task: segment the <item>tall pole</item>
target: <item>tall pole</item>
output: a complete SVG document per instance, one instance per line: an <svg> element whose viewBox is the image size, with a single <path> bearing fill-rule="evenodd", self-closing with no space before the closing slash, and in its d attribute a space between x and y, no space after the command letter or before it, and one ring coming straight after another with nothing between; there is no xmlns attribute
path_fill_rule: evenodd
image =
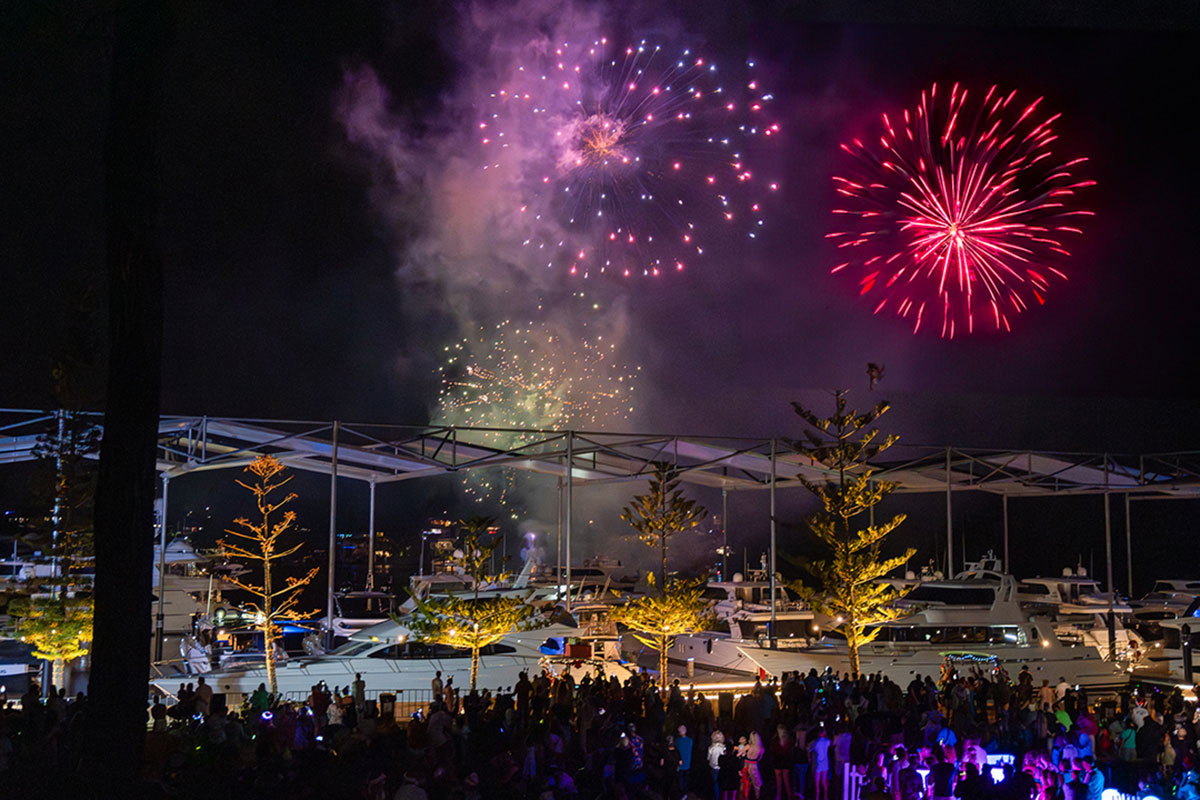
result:
<svg viewBox="0 0 1200 800"><path fill-rule="evenodd" d="M1012 568L1010 563L1009 538L1008 494L1002 494L1002 501L1003 523L1003 562L1005 572L1012 574Z"/></svg>
<svg viewBox="0 0 1200 800"><path fill-rule="evenodd" d="M373 590L375 586L375 537L376 533L375 518L376 484L373 480L368 483L369 491L368 548L368 572L366 586L367 590Z"/></svg>
<svg viewBox="0 0 1200 800"><path fill-rule="evenodd" d="M563 504L564 484L563 479L559 477L557 483L557 513L556 518L557 524L556 565L555 580L556 586L561 587L564 575L563 564Z"/></svg>
<svg viewBox="0 0 1200 800"><path fill-rule="evenodd" d="M567 431L567 454L565 516L565 545L566 610L569 615L571 609L571 570L572 548L573 518L572 512L573 492L573 431Z"/></svg>
<svg viewBox="0 0 1200 800"><path fill-rule="evenodd" d="M951 447L946 448L946 525L947 547L947 578L953 578L954 557L952 517L952 495L951 472Z"/></svg>
<svg viewBox="0 0 1200 800"><path fill-rule="evenodd" d="M723 539L720 578L721 582L727 580L727 561L729 553L728 542L728 526L727 522L728 518L727 503L727 489L722 487L722 535Z"/></svg>
<svg viewBox="0 0 1200 800"><path fill-rule="evenodd" d="M1131 599L1134 595L1133 585L1132 558L1131 514L1131 500L1130 495L1127 491L1124 496L1127 568L1127 591Z"/></svg>
<svg viewBox="0 0 1200 800"><path fill-rule="evenodd" d="M1107 458L1105 453L1105 490L1103 494L1106 554L1108 605L1108 614L1107 623L1109 639L1108 648L1110 661L1115 661L1116 654L1114 603L1115 593L1112 558L1111 507L1108 489L1109 485L1109 476Z"/></svg>
<svg viewBox="0 0 1200 800"><path fill-rule="evenodd" d="M61 532L64 477L63 451L65 439L65 412L59 408L55 413L57 420L57 437L54 444L55 456L55 496L52 515L52 541L51 574L56 580L59 576L59 570L57 544ZM58 598L59 586L53 585L51 591L51 597Z"/></svg>
<svg viewBox="0 0 1200 800"><path fill-rule="evenodd" d="M333 650L334 634L334 622L335 606L334 602L335 582L336 548L337 477L337 465L339 422L335 420L332 427L331 471L330 492L330 511L328 553L327 612L327 637L326 646L327 650Z"/></svg>
<svg viewBox="0 0 1200 800"><path fill-rule="evenodd" d="M160 525L160 550L158 570L158 595L156 619L155 661L160 662L163 658L163 654L165 631L165 579L168 496L169 476L163 475L161 479L162 483L162 499Z"/></svg>
<svg viewBox="0 0 1200 800"><path fill-rule="evenodd" d="M771 443L770 507L770 596L771 600L770 633L770 645L772 649L777 648L776 629L776 440L772 438Z"/></svg>

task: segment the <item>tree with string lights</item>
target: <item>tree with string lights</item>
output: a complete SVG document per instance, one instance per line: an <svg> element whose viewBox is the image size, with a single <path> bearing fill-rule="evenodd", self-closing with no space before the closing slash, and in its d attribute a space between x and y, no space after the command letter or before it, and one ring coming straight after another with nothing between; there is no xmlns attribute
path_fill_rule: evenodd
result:
<svg viewBox="0 0 1200 800"><path fill-rule="evenodd" d="M282 587L276 588L273 571L281 560L297 552L303 544L285 545L279 541L295 522L296 512L288 510L273 521L275 513L298 497L294 492L279 497L278 491L289 482L292 476L279 478L285 467L271 455L260 455L245 468L258 478L254 483L235 481L254 495L258 513L254 521L244 517L235 519L234 523L240 530L225 530L233 539L220 539L218 543L222 555L228 559L243 559L260 562L262 569L262 584L254 584L233 575L226 579L257 599L246 606L254 613L255 628L263 634L269 689L274 694L277 690L275 644L280 635L280 622L306 616L295 609L302 591L319 573L316 566L303 575L286 577Z"/></svg>

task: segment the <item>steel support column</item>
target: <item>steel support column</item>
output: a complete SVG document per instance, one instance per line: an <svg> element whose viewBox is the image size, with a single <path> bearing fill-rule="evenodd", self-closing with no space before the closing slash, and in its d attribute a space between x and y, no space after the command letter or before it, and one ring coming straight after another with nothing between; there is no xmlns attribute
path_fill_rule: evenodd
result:
<svg viewBox="0 0 1200 800"><path fill-rule="evenodd" d="M567 432L567 455L565 517L565 546L566 610L570 614L571 606L571 570L572 548L573 518L572 512L573 498L573 462L574 434L572 430Z"/></svg>
<svg viewBox="0 0 1200 800"><path fill-rule="evenodd" d="M367 590L374 590L375 586L375 540L376 530L375 521L376 499L376 482L372 480L368 483L369 491L368 545L369 549L368 558L368 572L366 586Z"/></svg>
<svg viewBox="0 0 1200 800"><path fill-rule="evenodd" d="M770 464L771 468L770 481L770 549L769 570L771 614L770 615L770 645L772 649L777 648L776 625L776 502L776 439L771 439L771 445Z"/></svg>
<svg viewBox="0 0 1200 800"><path fill-rule="evenodd" d="M155 626L155 662L162 661L165 636L165 581L167 521L169 477L164 474L161 479L162 483L162 497L160 527L160 551L158 569L159 580L157 608Z"/></svg>
<svg viewBox="0 0 1200 800"><path fill-rule="evenodd" d="M334 601L335 583L336 549L337 482L338 468L338 444L339 422L335 420L332 427L331 471L330 484L330 516L329 523L328 552L327 611L327 623L326 650L332 650L334 641L334 628L335 605Z"/></svg>

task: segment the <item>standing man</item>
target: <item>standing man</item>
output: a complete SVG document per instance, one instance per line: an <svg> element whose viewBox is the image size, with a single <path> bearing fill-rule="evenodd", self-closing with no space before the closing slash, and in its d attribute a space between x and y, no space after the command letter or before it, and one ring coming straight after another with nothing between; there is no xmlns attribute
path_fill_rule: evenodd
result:
<svg viewBox="0 0 1200 800"><path fill-rule="evenodd" d="M361 715L365 706L365 682L362 678L361 673L355 673L355 679L352 684L352 691L353 701L356 711Z"/></svg>
<svg viewBox="0 0 1200 800"><path fill-rule="evenodd" d="M675 740L675 747L679 754L678 777L678 785L681 792L686 793L689 783L690 769L694 742L687 734L687 726L680 724L677 730L677 736Z"/></svg>

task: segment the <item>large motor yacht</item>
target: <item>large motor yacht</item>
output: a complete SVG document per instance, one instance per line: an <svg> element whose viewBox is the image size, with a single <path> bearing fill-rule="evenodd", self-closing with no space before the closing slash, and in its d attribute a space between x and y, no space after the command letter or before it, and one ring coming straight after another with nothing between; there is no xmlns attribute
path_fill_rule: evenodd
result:
<svg viewBox="0 0 1200 800"><path fill-rule="evenodd" d="M881 673L897 683L908 684L916 675L937 677L947 659L961 670L975 666L985 670L999 666L1014 677L1027 665L1037 682L1045 679L1056 685L1063 678L1069 683L1092 687L1115 686L1128 681L1123 664L1104 660L1096 647L1077 642L1061 641L1055 634L1052 619L1023 610L1018 600L1016 579L998 570L998 563L973 564L953 579L928 581L916 585L900 604L912 610L908 616L880 625L876 639L858 650L863 673ZM767 673L779 677L785 672L831 669L843 672L849 669L846 641L827 637L812 646L792 649L741 646L741 652Z"/></svg>
<svg viewBox="0 0 1200 800"><path fill-rule="evenodd" d="M403 697L428 703L431 679L440 671L444 681L453 678L453 684L465 693L470 684L471 655L469 650L418 642L401 622L390 620L354 633L346 643L329 653L316 656L292 657L277 663L277 691L287 700L303 700L318 682L323 681L331 688L349 685L360 673L371 696L381 692L394 692ZM578 628L555 624L536 630L512 633L481 651L477 687L493 689L514 685L521 670L537 671L541 659L548 653L562 653L564 639L578 635ZM225 694L233 702L267 682L267 671L264 664L237 669L214 670L204 676L215 692ZM195 679L188 674L168 674L152 679L151 684L166 695L173 695L181 682ZM557 640L554 647L542 649L548 640Z"/></svg>
<svg viewBox="0 0 1200 800"><path fill-rule="evenodd" d="M743 580L741 573L735 573L731 581L709 581L703 596L712 601L716 624L712 630L677 638L668 654L668 660L675 664L691 664L693 668L718 672L750 675L758 672L758 665L746 657L739 648L744 645L759 646L768 644L771 634L771 583L760 575L752 575L753 580ZM774 628L777 648L792 648L810 645L818 635L813 612L788 594L781 581L776 581Z"/></svg>

